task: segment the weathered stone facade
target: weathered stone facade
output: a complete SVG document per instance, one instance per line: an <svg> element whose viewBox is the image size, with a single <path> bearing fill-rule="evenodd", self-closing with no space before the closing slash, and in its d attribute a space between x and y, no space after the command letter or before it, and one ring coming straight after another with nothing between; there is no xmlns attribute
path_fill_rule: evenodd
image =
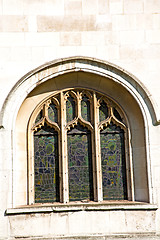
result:
<svg viewBox="0 0 160 240"><path fill-rule="evenodd" d="M159 160L160 150L160 97L159 93L160 41L160 2L155 0L43 0L0 0L0 79L1 83L0 94L0 195L0 239L104 239L160 239L160 164ZM129 173L128 201L91 202L34 204L34 196L32 192L33 182L29 162L33 162L32 145L32 140L29 134L29 130L32 119L38 106L52 95L65 89L75 89L77 88L90 89L105 95L117 103L124 113L128 122L128 132L126 157L128 162L127 169ZM62 195L66 191L62 189Z"/></svg>

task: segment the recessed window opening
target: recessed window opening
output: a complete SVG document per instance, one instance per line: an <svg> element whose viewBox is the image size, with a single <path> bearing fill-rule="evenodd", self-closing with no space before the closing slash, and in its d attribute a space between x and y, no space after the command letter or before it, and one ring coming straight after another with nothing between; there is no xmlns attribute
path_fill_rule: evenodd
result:
<svg viewBox="0 0 160 240"><path fill-rule="evenodd" d="M33 156L32 160L29 164L29 168L30 172L29 176L33 174L33 178L28 180L31 182L29 192L29 198L32 199L32 203L44 203L61 202L66 203L70 201L83 201L126 200L128 199L128 189L127 182L130 182L130 177L126 168L126 147L128 136L127 130L128 128L123 114L119 107L109 98L97 92L85 89L73 89L62 91L50 97L41 104L34 112L34 119L32 127L29 131L30 136L33 142L31 152Z"/></svg>

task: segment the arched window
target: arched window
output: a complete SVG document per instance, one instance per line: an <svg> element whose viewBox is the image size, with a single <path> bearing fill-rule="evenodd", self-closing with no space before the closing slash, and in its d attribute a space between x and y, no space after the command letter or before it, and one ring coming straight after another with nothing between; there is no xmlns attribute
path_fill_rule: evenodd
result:
<svg viewBox="0 0 160 240"><path fill-rule="evenodd" d="M32 161L29 164L30 175L34 176L30 180L29 196L33 203L82 201L125 200L129 199L127 191L130 177L126 165L126 161L127 141L128 137L126 121L121 109L110 99L100 93L85 89L72 89L61 91L51 96L46 100L35 110L34 116L34 121L32 125L32 129L29 129L29 133L32 140L32 144L33 148L29 154L33 155Z"/></svg>

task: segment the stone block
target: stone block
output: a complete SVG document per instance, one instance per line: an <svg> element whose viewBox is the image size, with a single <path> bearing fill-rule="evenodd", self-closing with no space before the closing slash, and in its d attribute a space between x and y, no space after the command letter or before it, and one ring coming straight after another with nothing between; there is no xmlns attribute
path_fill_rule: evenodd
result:
<svg viewBox="0 0 160 240"><path fill-rule="evenodd" d="M65 32L69 31L69 32L73 31L77 32L82 31L91 31L102 30L100 31L107 30L111 30L111 21L108 21L108 18L105 18L105 17L99 21L99 18L93 15L87 15L83 16L77 15L70 15L70 17L64 16L65 17L60 16L56 17L46 16L37 16L37 20L38 32L60 32L64 31Z"/></svg>
<svg viewBox="0 0 160 240"><path fill-rule="evenodd" d="M24 15L45 15L46 12L45 7L45 6L47 3L46 1L32 0L23 0L23 3Z"/></svg>
<svg viewBox="0 0 160 240"><path fill-rule="evenodd" d="M11 179L12 181L12 172L9 170L0 170L0 173L1 177L0 175L1 187L1 192L3 193L12 192Z"/></svg>
<svg viewBox="0 0 160 240"><path fill-rule="evenodd" d="M153 29L157 30L160 29L160 14L152 14L153 22Z"/></svg>
<svg viewBox="0 0 160 240"><path fill-rule="evenodd" d="M77 46L61 46L57 52L57 57L60 58L64 58L69 56L73 56L77 55L76 52Z"/></svg>
<svg viewBox="0 0 160 240"><path fill-rule="evenodd" d="M135 15L131 16L132 15L116 15L112 16L112 30L114 31L118 31L131 30L135 27L132 25L136 25L134 24L135 20Z"/></svg>
<svg viewBox="0 0 160 240"><path fill-rule="evenodd" d="M152 44L154 44L152 43L156 44L160 43L160 30L149 30L147 31L146 32L146 41Z"/></svg>
<svg viewBox="0 0 160 240"><path fill-rule="evenodd" d="M157 188L159 188L160 184L160 173L159 175L160 171L160 166L155 166L157 167L153 167L153 172L154 186Z"/></svg>
<svg viewBox="0 0 160 240"><path fill-rule="evenodd" d="M135 14L142 13L143 13L144 9L144 1L142 0L133 0L135 1L129 0L124 0L124 13L126 14L130 14L137 13Z"/></svg>
<svg viewBox="0 0 160 240"><path fill-rule="evenodd" d="M13 206L15 207L20 206L27 205L27 192L26 188L22 190L24 191L22 192L18 191L14 191L13 202ZM16 190L15 188L14 190Z"/></svg>
<svg viewBox="0 0 160 240"><path fill-rule="evenodd" d="M31 32L37 32L37 20L36 16L28 16L28 31Z"/></svg>
<svg viewBox="0 0 160 240"><path fill-rule="evenodd" d="M158 166L159 167L160 166L159 157L159 153L160 145L158 144L156 144L152 145L151 143L150 150L151 158L152 166L156 166L154 167Z"/></svg>
<svg viewBox="0 0 160 240"><path fill-rule="evenodd" d="M113 15L112 18L112 28L114 31L118 31L129 30L129 31L134 30L140 30L147 29L147 20L149 23L149 19L143 14L126 14L124 15Z"/></svg>
<svg viewBox="0 0 160 240"><path fill-rule="evenodd" d="M65 46L77 46L81 45L81 33L79 32L70 32L72 33L68 32L62 32L64 33L60 33L60 45Z"/></svg>
<svg viewBox="0 0 160 240"><path fill-rule="evenodd" d="M155 223L155 212L149 211L148 212L144 211L137 211L135 212L131 211L127 211L125 214L127 227L127 232L129 233L133 233L139 232L144 233L149 231L150 233L155 231L156 228Z"/></svg>
<svg viewBox="0 0 160 240"><path fill-rule="evenodd" d="M65 11L63 10L65 9L64 6L64 0L47 0L43 2L45 3L44 7L46 17L47 15L50 16L48 15L53 16L64 15Z"/></svg>
<svg viewBox="0 0 160 240"><path fill-rule="evenodd" d="M1 16L3 12L2 8L3 10L3 0L0 0L0 14Z"/></svg>
<svg viewBox="0 0 160 240"><path fill-rule="evenodd" d="M111 211L109 214L109 232L113 234L114 233L123 233L127 231L126 227L126 223L127 221L125 216L125 212L121 211ZM119 219L120 219L120 222L116 220ZM116 221L116 225L115 223Z"/></svg>
<svg viewBox="0 0 160 240"><path fill-rule="evenodd" d="M107 31L104 33L105 39L105 45L111 44L116 45L114 44L119 44L119 31Z"/></svg>
<svg viewBox="0 0 160 240"><path fill-rule="evenodd" d="M3 16L4 15L23 15L24 12L22 11L24 11L23 6L23 1L21 0L4 0L6 1L1 0L0 4L2 7Z"/></svg>
<svg viewBox="0 0 160 240"><path fill-rule="evenodd" d="M45 61L52 61L53 59L57 59L58 57L59 48L55 46L51 46L47 47L42 47L44 48L40 50L42 50L40 53L41 55L44 54L44 57ZM34 55L36 60L36 53ZM38 49L36 50L35 48L35 53Z"/></svg>
<svg viewBox="0 0 160 240"><path fill-rule="evenodd" d="M72 31L92 31L96 29L96 17L92 15L81 16L77 16L71 15L70 17L62 16L56 16L58 17L52 16L37 16L37 20L38 32L60 32L65 31L63 32Z"/></svg>
<svg viewBox="0 0 160 240"><path fill-rule="evenodd" d="M29 47L20 47L14 46L16 47L12 47L11 50L11 61L21 61L23 58L24 63L26 61L30 61L32 57L30 56L32 56L31 53L31 48Z"/></svg>
<svg viewBox="0 0 160 240"><path fill-rule="evenodd" d="M97 14L98 4L98 0L83 0L82 3L82 15L95 15Z"/></svg>
<svg viewBox="0 0 160 240"><path fill-rule="evenodd" d="M9 60L11 56L11 48L9 47L0 47L0 62L3 61L4 62L5 61L9 61Z"/></svg>
<svg viewBox="0 0 160 240"><path fill-rule="evenodd" d="M4 218L4 214L5 210L1 208L0 215L0 223L1 221L0 228L0 239L6 239L6 237L8 234L8 219L6 218Z"/></svg>
<svg viewBox="0 0 160 240"><path fill-rule="evenodd" d="M137 44L144 43L145 39L145 32L143 31L138 30L140 31L135 30L137 31L122 31L119 33L120 39L120 44L124 45L125 44Z"/></svg>
<svg viewBox="0 0 160 240"><path fill-rule="evenodd" d="M92 57L96 56L96 47L94 46L77 46L76 51L76 55L81 56L88 56Z"/></svg>
<svg viewBox="0 0 160 240"><path fill-rule="evenodd" d="M101 46L103 46L105 45L105 36L104 32L99 32L99 33L98 35L96 31L93 31L89 32L82 32L81 37L82 35L82 45L85 46L98 46L100 42Z"/></svg>
<svg viewBox="0 0 160 240"><path fill-rule="evenodd" d="M155 60L160 58L160 43L158 44L152 44L147 48L145 54L144 52L144 57L149 58L151 59L149 60L154 59L155 59Z"/></svg>
<svg viewBox="0 0 160 240"><path fill-rule="evenodd" d="M87 220L89 219L84 218L85 213L81 212L77 213L72 213L74 214L69 213L68 216L68 228L69 234L71 234L78 235L79 233L84 234L86 233L86 230L88 230L88 225L89 225Z"/></svg>
<svg viewBox="0 0 160 240"><path fill-rule="evenodd" d="M21 237L27 236L29 231L31 236L43 236L44 238L50 236L61 235L68 234L67 218L68 214L69 213L51 214L45 214L41 213L43 214L32 214L28 216L26 215L20 215L16 216L16 220L14 216L10 216L9 219L11 221L10 230L11 236L16 236L14 235ZM42 227L39 226L44 226Z"/></svg>
<svg viewBox="0 0 160 240"><path fill-rule="evenodd" d="M110 220L110 213L108 212L102 212L104 211L98 212L99 211L95 212L90 212L90 214L86 214L85 220L86 218L86 226L84 226L88 228L86 228L86 232L89 231L93 234L98 234L96 233L102 234L108 232L110 232L110 225L111 227ZM103 218L103 222L102 220Z"/></svg>
<svg viewBox="0 0 160 240"><path fill-rule="evenodd" d="M160 145L159 142L160 144L159 140L160 128L160 126L156 126L158 127L156 129L152 129L152 131L150 131L151 141L151 145L155 146L159 146ZM155 88L156 86L156 85L159 83L155 84ZM159 80L160 79L156 80L159 81Z"/></svg>
<svg viewBox="0 0 160 240"><path fill-rule="evenodd" d="M12 16L11 15L9 16L0 16L0 30L4 32L24 32L28 31L28 18L25 16L14 16L16 15Z"/></svg>
<svg viewBox="0 0 160 240"><path fill-rule="evenodd" d="M160 13L160 1L154 0L145 0L144 3L144 13Z"/></svg>
<svg viewBox="0 0 160 240"><path fill-rule="evenodd" d="M75 1L66 1L65 4L65 15L82 15L82 1L81 0L77 1L73 2Z"/></svg>
<svg viewBox="0 0 160 240"><path fill-rule="evenodd" d="M39 60L40 59L44 59L44 48L39 46L40 47L33 46L35 47L31 47L31 59L34 63L35 60L35 62Z"/></svg>
<svg viewBox="0 0 160 240"><path fill-rule="evenodd" d="M115 59L119 59L119 46L115 44L111 45L110 43L108 46L100 47L101 46L97 47L97 57L100 59L102 59L110 61L114 61Z"/></svg>
<svg viewBox="0 0 160 240"><path fill-rule="evenodd" d="M109 3L109 10L110 14L123 14L123 1L121 0L110 0Z"/></svg>
<svg viewBox="0 0 160 240"><path fill-rule="evenodd" d="M108 15L109 16L103 15L97 15L96 17L95 30L100 31L111 31L112 29L112 20L110 16Z"/></svg>
<svg viewBox="0 0 160 240"><path fill-rule="evenodd" d="M130 45L126 45L120 46L119 50L120 54L120 59L129 59L127 58L135 59L136 57L136 47L132 44Z"/></svg>
<svg viewBox="0 0 160 240"><path fill-rule="evenodd" d="M109 2L111 1L107 0L98 0L98 14L101 15L105 15L105 17L108 13L109 15Z"/></svg>
<svg viewBox="0 0 160 240"><path fill-rule="evenodd" d="M0 47L9 47L20 46L24 46L24 35L25 37L24 33L20 33L21 32L17 33L0 33Z"/></svg>
<svg viewBox="0 0 160 240"><path fill-rule="evenodd" d="M42 46L58 46L59 44L59 33L49 32L50 33L43 32L45 33L26 33L25 36L25 45L31 47L40 46L44 47Z"/></svg>

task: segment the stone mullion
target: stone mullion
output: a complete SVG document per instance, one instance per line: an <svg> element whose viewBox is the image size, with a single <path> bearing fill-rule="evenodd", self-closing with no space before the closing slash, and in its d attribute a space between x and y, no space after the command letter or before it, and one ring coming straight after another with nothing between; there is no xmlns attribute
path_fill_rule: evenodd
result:
<svg viewBox="0 0 160 240"><path fill-rule="evenodd" d="M33 204L34 202L35 197L34 194L35 190L33 189L35 189L34 182L34 132L35 131L31 130L29 135L28 142L29 150L31 149L31 151L29 151L28 155L28 171L29 169L28 174L28 190L29 194L27 198L28 198L27 200L28 204Z"/></svg>
<svg viewBox="0 0 160 240"><path fill-rule="evenodd" d="M60 99L61 97L61 112L60 110L61 118L61 164L60 162L61 168L60 166L61 171L60 176L61 174L61 179L60 183L61 189L60 188L61 194L61 202L65 203L69 201L69 195L68 178L68 166L67 149L67 131L65 126L66 124L66 101L65 97L61 91Z"/></svg>
<svg viewBox="0 0 160 240"><path fill-rule="evenodd" d="M95 92L93 95L94 114L94 140L95 138L94 144L95 162L95 175L96 187L94 196L96 201L101 201L103 200L102 187L102 176L101 163L100 146L100 131L98 126L99 120L99 107L98 103Z"/></svg>
<svg viewBox="0 0 160 240"><path fill-rule="evenodd" d="M76 117L79 117L77 118L82 117L81 114L81 103L82 97L80 93L78 91L77 96L77 101L75 105L76 105L76 109L77 115Z"/></svg>

